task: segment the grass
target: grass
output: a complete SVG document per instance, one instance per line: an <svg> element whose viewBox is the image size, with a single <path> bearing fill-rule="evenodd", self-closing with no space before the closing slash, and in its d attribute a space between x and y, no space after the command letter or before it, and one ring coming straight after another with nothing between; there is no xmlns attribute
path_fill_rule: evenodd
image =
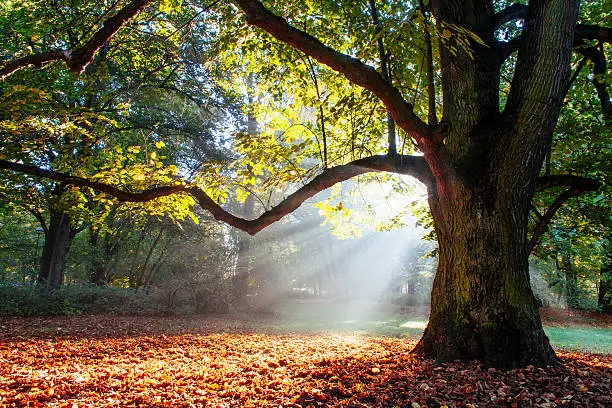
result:
<svg viewBox="0 0 612 408"><path fill-rule="evenodd" d="M351 333L377 337L388 337L414 339L419 339L427 323L427 311L421 308L409 308L381 309L376 302L341 302L308 300L287 302L272 311L271 318L264 318L256 322L263 328L277 332L308 333L327 333L342 334ZM545 331L554 347L563 350L602 354L612 354L612 329L608 327L599 327L591 325L574 326L569 322L562 326L547 326L545 320Z"/></svg>
<svg viewBox="0 0 612 408"><path fill-rule="evenodd" d="M545 327L545 331L548 336L551 343L554 347L570 351L576 351L601 354L612 354L612 329L592 327Z"/></svg>

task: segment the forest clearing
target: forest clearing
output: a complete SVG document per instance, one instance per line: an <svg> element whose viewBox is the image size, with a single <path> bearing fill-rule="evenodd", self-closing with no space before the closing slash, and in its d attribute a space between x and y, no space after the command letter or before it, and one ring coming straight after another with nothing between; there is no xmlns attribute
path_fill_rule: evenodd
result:
<svg viewBox="0 0 612 408"><path fill-rule="evenodd" d="M612 407L612 103L609 58L612 53L612 10L606 0L1 0L0 5L0 406L91 407L541 407Z"/></svg>
<svg viewBox="0 0 612 408"><path fill-rule="evenodd" d="M609 318L596 320L596 315L546 310L542 314L545 327L590 328L607 329L607 354L561 350L551 339L563 366L539 368L530 366L505 372L474 362L454 362L439 364L409 354L421 333L409 337L371 336L365 331L331 330L332 324L308 332L288 321L270 315L253 318L185 316L177 317L82 316L21 318L0 319L0 404L7 406L101 407L106 406L257 407L436 407L535 406L609 407L612 402L612 323ZM405 320L415 317L403 315Z"/></svg>

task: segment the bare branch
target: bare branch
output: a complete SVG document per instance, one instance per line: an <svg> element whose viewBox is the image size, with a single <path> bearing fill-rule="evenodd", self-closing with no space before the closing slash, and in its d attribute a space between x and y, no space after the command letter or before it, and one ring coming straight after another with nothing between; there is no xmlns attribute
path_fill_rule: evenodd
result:
<svg viewBox="0 0 612 408"><path fill-rule="evenodd" d="M436 102L436 95L434 79L434 70L433 55L431 37L428 29L429 21L425 8L423 0L418 1L425 20L424 30L425 46L426 53L425 54L427 70L426 69L427 79L428 105L428 124L433 125L437 125Z"/></svg>
<svg viewBox="0 0 612 408"><path fill-rule="evenodd" d="M608 43L612 42L612 30L611 28L594 25L582 24L577 24L575 29L574 38L574 45L584 44L584 40L596 40L602 42ZM528 6L520 3L515 3L495 14L492 23L492 27L494 31L501 27L504 24L514 20L526 18ZM500 42L501 57L503 61L513 52L517 51L523 39L521 33L510 41L504 43Z"/></svg>
<svg viewBox="0 0 612 408"><path fill-rule="evenodd" d="M428 186L433 186L433 178L427 164L422 156L395 156L379 155L356 160L347 164L326 169L308 183L286 198L274 207L253 220L246 220L229 213L213 200L199 186L183 184L150 188L141 192L131 192L117 188L107 184L68 175L23 164L0 160L0 168L39 177L45 178L80 187L88 187L105 193L115 197L121 201L132 202L144 202L178 193L187 193L196 199L201 207L211 213L215 219L222 221L253 235L297 209L305 200L330 187L337 183L368 172L390 172L413 176Z"/></svg>
<svg viewBox="0 0 612 408"><path fill-rule="evenodd" d="M496 42L499 53L499 61L503 62L512 54L518 50L524 41L524 37L523 32L515 37L506 42L498 41Z"/></svg>
<svg viewBox="0 0 612 408"><path fill-rule="evenodd" d="M427 125L414 114L412 105L405 101L398 89L392 86L372 67L355 58L339 52L325 45L315 37L288 24L286 20L270 12L257 0L236 0L237 5L246 13L247 22L264 30L277 39L309 55L321 63L330 67L343 75L352 82L372 92L381 100L397 124L418 141L429 138L431 133L428 129Z"/></svg>
<svg viewBox="0 0 612 408"><path fill-rule="evenodd" d="M0 160L0 169L4 169L61 182L62 183L79 187L88 187L105 193L115 197L120 201L131 202L146 202L158 198L185 191L186 186L182 184L173 186L164 186L149 189L139 193L135 193L120 189L104 183L93 181L83 178L69 175L24 164L11 162L4 160Z"/></svg>
<svg viewBox="0 0 612 408"><path fill-rule="evenodd" d="M140 12L147 5L153 0L133 0L113 16L105 20L101 28L93 35L89 41L79 48L72 50L52 50L48 52L23 57L9 62L0 68L0 80L3 80L14 72L29 66L41 67L48 62L61 60L65 61L71 72L77 73L81 73L90 62L92 61L97 50L113 37L116 32L130 19Z"/></svg>

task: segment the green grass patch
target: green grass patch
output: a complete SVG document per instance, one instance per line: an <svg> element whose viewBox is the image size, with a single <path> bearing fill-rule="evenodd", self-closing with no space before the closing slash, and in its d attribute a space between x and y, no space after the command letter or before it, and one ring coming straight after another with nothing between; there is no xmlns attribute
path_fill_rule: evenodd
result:
<svg viewBox="0 0 612 408"><path fill-rule="evenodd" d="M590 353L607 354L612 354L612 329L601 328L563 327L545 327L544 329L549 338L552 345L557 348L569 351L577 351Z"/></svg>
<svg viewBox="0 0 612 408"><path fill-rule="evenodd" d="M422 313L399 313L385 309L372 302L337 302L323 301L311 302L292 302L284 304L274 311L275 318L258 322L267 329L282 332L315 333L357 333L370 336L381 336L416 339L420 338L427 323L427 317ZM595 327L544 327L553 347L569 351L578 351L590 353L612 354L612 329Z"/></svg>

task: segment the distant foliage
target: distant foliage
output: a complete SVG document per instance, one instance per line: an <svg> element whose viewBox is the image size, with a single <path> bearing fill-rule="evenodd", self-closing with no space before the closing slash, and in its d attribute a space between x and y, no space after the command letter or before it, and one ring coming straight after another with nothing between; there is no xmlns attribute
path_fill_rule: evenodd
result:
<svg viewBox="0 0 612 408"><path fill-rule="evenodd" d="M196 296L184 287L176 288L169 287L162 289L155 289L147 291L135 291L130 289L120 288L88 286L65 286L60 289L50 293L45 293L42 289L35 286L25 286L17 284L0 285L0 316L40 316L90 314L145 315L184 314L215 312L227 311L227 304L222 294L209 294Z"/></svg>

